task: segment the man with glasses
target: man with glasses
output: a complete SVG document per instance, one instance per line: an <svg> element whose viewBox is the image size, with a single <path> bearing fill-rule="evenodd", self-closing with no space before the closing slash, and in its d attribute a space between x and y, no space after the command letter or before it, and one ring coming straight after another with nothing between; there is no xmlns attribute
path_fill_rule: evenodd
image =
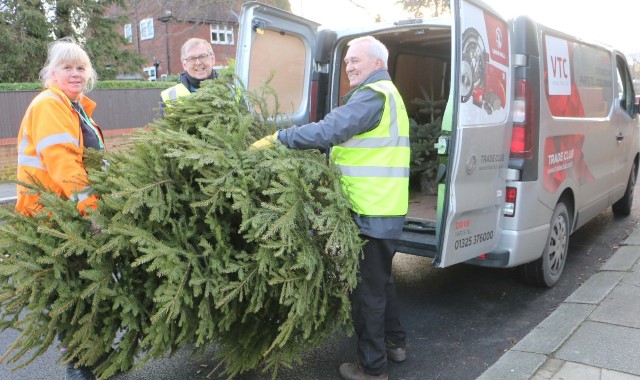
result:
<svg viewBox="0 0 640 380"><path fill-rule="evenodd" d="M178 84L161 92L162 106L168 105L170 101L176 100L180 97L188 95L197 90L200 86L201 81L208 79L214 79L218 77L218 73L213 68L215 61L215 55L210 43L201 38L191 38L182 45L181 52L181 59L182 65L185 71L180 74Z"/></svg>

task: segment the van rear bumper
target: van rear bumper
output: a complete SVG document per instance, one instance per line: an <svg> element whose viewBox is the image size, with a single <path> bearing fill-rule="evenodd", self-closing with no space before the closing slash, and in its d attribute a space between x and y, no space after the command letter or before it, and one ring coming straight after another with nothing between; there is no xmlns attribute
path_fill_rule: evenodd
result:
<svg viewBox="0 0 640 380"><path fill-rule="evenodd" d="M548 236L549 224L519 231L509 230L502 230L500 243L496 250L487 253L478 257L465 261L469 264L488 267L498 267L502 268L513 267L534 261L541 257Z"/></svg>
<svg viewBox="0 0 640 380"><path fill-rule="evenodd" d="M510 252L506 250L497 250L485 254L480 256L476 258L471 259L465 262L469 264L487 267L503 268L507 266L509 261Z"/></svg>

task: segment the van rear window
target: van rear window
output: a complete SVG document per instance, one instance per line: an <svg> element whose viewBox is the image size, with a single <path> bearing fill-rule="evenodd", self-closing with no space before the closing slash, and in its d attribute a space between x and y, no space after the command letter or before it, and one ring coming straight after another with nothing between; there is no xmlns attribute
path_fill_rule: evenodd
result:
<svg viewBox="0 0 640 380"><path fill-rule="evenodd" d="M607 116L612 106L613 98L613 89L611 55L606 50L581 43L577 41L561 38L546 34L544 40L545 65L544 70L547 100L552 116L562 117L601 118Z"/></svg>

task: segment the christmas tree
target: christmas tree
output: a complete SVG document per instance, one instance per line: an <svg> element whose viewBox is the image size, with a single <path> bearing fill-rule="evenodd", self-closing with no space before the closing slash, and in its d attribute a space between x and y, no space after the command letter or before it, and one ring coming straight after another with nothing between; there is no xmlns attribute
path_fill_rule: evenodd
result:
<svg viewBox="0 0 640 380"><path fill-rule="evenodd" d="M222 374L229 378L256 368L271 370L274 378L280 365L293 365L304 351L318 344L350 320L349 292L355 287L362 242L335 169L320 152L290 150L280 145L263 151L249 149L250 143L275 131L275 117L263 109L268 92L238 96L229 75L204 83L200 90L165 109L163 117L135 136L135 141L127 151L111 154L89 153L85 160L92 186L101 199L97 209L84 217L72 201L64 200L34 185L47 212L28 218L5 209L0 210L4 223L0 228L0 306L2 310L1 329L18 329L21 334L5 354L2 360L25 365L42 353L59 337L67 347L64 360L77 359L80 365L94 366L102 379L150 360L161 358L188 344L200 349L217 343ZM240 98L253 99L252 107L244 107Z"/></svg>

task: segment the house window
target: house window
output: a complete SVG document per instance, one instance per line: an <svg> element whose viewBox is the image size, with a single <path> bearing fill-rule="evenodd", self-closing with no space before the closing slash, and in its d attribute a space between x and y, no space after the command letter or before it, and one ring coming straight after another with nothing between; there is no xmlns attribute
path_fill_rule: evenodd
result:
<svg viewBox="0 0 640 380"><path fill-rule="evenodd" d="M127 43L132 43L132 25L130 24L125 24L124 27L124 38L129 42Z"/></svg>
<svg viewBox="0 0 640 380"><path fill-rule="evenodd" d="M145 67L143 70L146 75L147 75L148 79L148 81L156 81L157 77L156 70L154 66L149 66L151 67Z"/></svg>
<svg viewBox="0 0 640 380"><path fill-rule="evenodd" d="M214 44L219 44L234 45L234 36L233 27L229 25L211 24L211 42Z"/></svg>
<svg viewBox="0 0 640 380"><path fill-rule="evenodd" d="M143 40L150 39L154 37L154 33L153 18L148 18L140 21L140 39Z"/></svg>

